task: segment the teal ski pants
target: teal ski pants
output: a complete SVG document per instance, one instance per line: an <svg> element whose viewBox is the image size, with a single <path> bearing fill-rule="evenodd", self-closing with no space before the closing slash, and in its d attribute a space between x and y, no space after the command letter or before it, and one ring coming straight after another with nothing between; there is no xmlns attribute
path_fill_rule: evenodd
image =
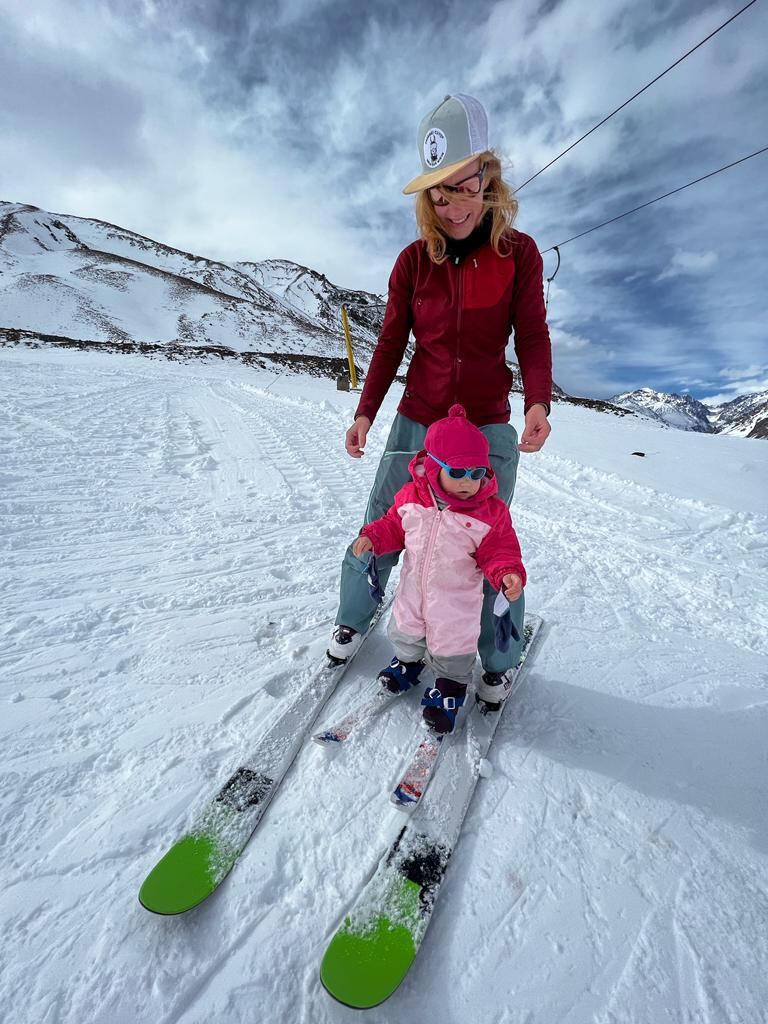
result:
<svg viewBox="0 0 768 1024"><path fill-rule="evenodd" d="M398 413L395 418L377 472L365 514L365 524L384 515L393 503L395 494L410 478L408 467L413 456L424 447L426 427ZM339 608L335 623L346 625L360 632L367 629L376 606L370 594L367 579L367 558L354 557L350 543L342 564ZM490 445L490 461L498 482L498 496L509 505L514 492L519 456L517 431L509 424L490 424L481 428ZM512 640L508 652L496 650L492 611L496 593L486 579L484 583L484 599L481 617L481 630L478 645L483 671L502 672L518 664L523 643ZM385 587L392 569L399 559L399 553L377 557L380 582ZM510 606L519 635L523 635L524 595Z"/></svg>

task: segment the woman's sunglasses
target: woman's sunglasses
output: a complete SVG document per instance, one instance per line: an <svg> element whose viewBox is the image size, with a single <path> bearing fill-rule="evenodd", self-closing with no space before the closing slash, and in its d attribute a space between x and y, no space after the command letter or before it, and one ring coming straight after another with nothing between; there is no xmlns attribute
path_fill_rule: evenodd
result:
<svg viewBox="0 0 768 1024"><path fill-rule="evenodd" d="M431 453L427 453L429 457L439 464L448 474L451 479L458 480L468 477L475 481L483 479L487 472L487 467L461 468L452 467L439 459Z"/></svg>
<svg viewBox="0 0 768 1024"><path fill-rule="evenodd" d="M442 185L428 189L429 196L433 204L437 206L447 206L451 200L445 196L455 194L472 195L480 194L482 187L486 167L484 163L476 173L467 177L454 185Z"/></svg>

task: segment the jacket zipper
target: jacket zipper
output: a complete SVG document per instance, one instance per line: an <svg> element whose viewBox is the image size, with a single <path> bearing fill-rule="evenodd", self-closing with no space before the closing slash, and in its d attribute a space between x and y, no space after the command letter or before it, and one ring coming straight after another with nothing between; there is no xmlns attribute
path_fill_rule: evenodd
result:
<svg viewBox="0 0 768 1024"><path fill-rule="evenodd" d="M461 328L462 316L463 294L463 268L459 264L457 256L457 265L459 277L458 290L457 336L456 347L455 370L455 386L454 403L458 403L459 399L459 379L461 367Z"/></svg>
<svg viewBox="0 0 768 1024"><path fill-rule="evenodd" d="M430 563L432 554L440 524L442 511L439 507L436 506L436 515L427 544L421 575L421 585L422 599L426 601L426 579L427 569Z"/></svg>

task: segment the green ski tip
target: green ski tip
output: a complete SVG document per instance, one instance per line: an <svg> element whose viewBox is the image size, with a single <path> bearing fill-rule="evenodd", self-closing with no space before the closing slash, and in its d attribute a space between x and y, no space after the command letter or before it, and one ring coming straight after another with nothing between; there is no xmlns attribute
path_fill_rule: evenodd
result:
<svg viewBox="0 0 768 1024"><path fill-rule="evenodd" d="M331 941L321 963L320 976L325 989L339 1002L356 1009L371 1008L383 1002L392 995L406 975L416 956L418 945L414 938L413 927L418 920L420 886L403 878L403 887L397 896L397 921L383 915L354 927L349 916Z"/></svg>
<svg viewBox="0 0 768 1024"><path fill-rule="evenodd" d="M179 840L158 863L145 880L139 892L139 901L149 911L164 915L180 914L196 906L203 901L215 890L234 862L223 866L218 846L212 837L188 835Z"/></svg>

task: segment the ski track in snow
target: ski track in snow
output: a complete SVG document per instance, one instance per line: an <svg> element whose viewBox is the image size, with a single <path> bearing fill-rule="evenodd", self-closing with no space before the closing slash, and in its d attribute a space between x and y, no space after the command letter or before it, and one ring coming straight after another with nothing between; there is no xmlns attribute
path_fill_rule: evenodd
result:
<svg viewBox="0 0 768 1024"><path fill-rule="evenodd" d="M316 976L325 943L402 820L387 795L418 732L418 695L406 695L340 751L306 745L231 877L208 903L180 918L160 919L144 912L135 897L146 872L271 723L323 651L335 606L342 549L357 530L396 401L388 399L362 462L348 460L341 442L356 401L325 382L208 364L188 366L96 353L0 352L0 520L0 663L3 749L0 845L2 856L0 1013L19 1024L247 1021L346 1022L358 1017L325 995ZM396 996L365 1019L433 1024L766 1024L768 800L766 637L768 633L768 526L753 478L767 467L762 442L683 435L556 406L554 435L542 454L522 459L513 512L529 573L528 608L544 615L548 635L491 748L492 778L481 780L418 960ZM644 436L647 449L699 458L703 475L725 454L721 501L703 500L658 466L589 455L608 432L631 452ZM390 654L380 629L319 721L338 717ZM583 434L579 457L557 440Z"/></svg>

